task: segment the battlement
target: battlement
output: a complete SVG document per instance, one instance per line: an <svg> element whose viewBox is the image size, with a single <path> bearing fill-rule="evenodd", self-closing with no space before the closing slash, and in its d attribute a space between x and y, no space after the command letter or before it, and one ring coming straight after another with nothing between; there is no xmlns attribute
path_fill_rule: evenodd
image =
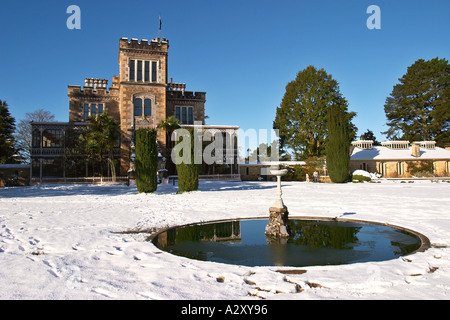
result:
<svg viewBox="0 0 450 320"><path fill-rule="evenodd" d="M182 83L175 83L171 82L167 84L167 90L170 91L180 91L184 93L186 86L186 84Z"/></svg>
<svg viewBox="0 0 450 320"><path fill-rule="evenodd" d="M167 99L182 100L195 100L206 101L206 93L204 92L200 92L184 91L177 91L171 90L168 86L167 95Z"/></svg>
<svg viewBox="0 0 450 320"><path fill-rule="evenodd" d="M89 78L85 78L84 84L84 88L78 85L68 85L68 96L87 95L95 94L98 95L111 95L109 94L116 95L117 93L117 84L114 82L118 80L113 78L113 86L109 91L107 90L108 80L104 79ZM110 93L112 89L114 93Z"/></svg>
<svg viewBox="0 0 450 320"><path fill-rule="evenodd" d="M98 88L107 88L108 80L104 79L89 78L85 78L85 88L88 87L95 89Z"/></svg>
<svg viewBox="0 0 450 320"><path fill-rule="evenodd" d="M164 38L160 39L161 38L155 38L151 40L143 39L139 40L135 38L130 39L126 38L120 38L119 49L128 49L143 50L158 51L162 51L167 52L168 50L169 44L168 40Z"/></svg>

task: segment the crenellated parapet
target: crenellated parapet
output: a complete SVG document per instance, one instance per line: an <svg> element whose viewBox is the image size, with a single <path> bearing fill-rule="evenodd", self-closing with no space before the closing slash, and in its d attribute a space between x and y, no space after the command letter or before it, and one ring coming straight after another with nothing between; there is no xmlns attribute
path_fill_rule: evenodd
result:
<svg viewBox="0 0 450 320"><path fill-rule="evenodd" d="M144 39L138 40L137 38L133 38L129 40L128 38L121 38L119 45L119 50L141 50L154 52L158 52L167 54L168 50L169 44L168 40L164 38L161 39L157 38L150 40Z"/></svg>
<svg viewBox="0 0 450 320"><path fill-rule="evenodd" d="M204 92L182 91L176 91L168 89L167 92L167 99L176 100L190 100L205 101L206 99L206 93Z"/></svg>
<svg viewBox="0 0 450 320"><path fill-rule="evenodd" d="M184 92L186 87L186 84L182 83L173 83L171 80L171 82L167 84L167 90L170 91L179 91Z"/></svg>
<svg viewBox="0 0 450 320"><path fill-rule="evenodd" d="M104 79L89 78L85 78L84 85L83 89L80 85L68 85L68 96L71 97L94 96L108 96L115 97L118 95L118 91L113 80L113 86L108 90L107 86L108 84L108 80Z"/></svg>

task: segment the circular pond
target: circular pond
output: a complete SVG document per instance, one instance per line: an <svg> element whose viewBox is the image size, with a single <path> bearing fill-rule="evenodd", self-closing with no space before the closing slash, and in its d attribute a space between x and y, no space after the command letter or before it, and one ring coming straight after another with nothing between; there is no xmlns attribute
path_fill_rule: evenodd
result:
<svg viewBox="0 0 450 320"><path fill-rule="evenodd" d="M223 263L250 266L287 266L298 267L322 265L335 265L362 262L389 260L415 252L425 250L427 246L428 239L422 235L406 229L374 223L347 220L343 221L327 220L310 220L289 218L289 226L291 235L289 239L275 239L265 236L265 230L268 220L262 219L248 219L195 224L171 228L150 237L153 244L162 250L181 256L193 259Z"/></svg>

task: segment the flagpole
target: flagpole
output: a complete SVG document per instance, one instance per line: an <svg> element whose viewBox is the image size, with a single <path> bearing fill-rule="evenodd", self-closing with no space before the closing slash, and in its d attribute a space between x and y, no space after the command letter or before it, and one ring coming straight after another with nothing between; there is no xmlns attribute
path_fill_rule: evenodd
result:
<svg viewBox="0 0 450 320"><path fill-rule="evenodd" d="M162 23L161 20L161 16L159 13L159 40L161 43L161 27Z"/></svg>

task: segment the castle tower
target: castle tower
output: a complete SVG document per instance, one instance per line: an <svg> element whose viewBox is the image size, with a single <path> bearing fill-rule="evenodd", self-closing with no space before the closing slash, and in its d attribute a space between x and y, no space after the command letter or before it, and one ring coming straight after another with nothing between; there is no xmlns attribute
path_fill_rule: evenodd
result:
<svg viewBox="0 0 450 320"><path fill-rule="evenodd" d="M130 168L129 157L131 150L135 131L140 128L150 127L151 128L156 128L160 121L166 119L166 98L167 76L167 61L169 44L167 40L157 38L150 41L144 40L121 38L119 46L119 66L120 70L119 103L120 122L121 132L121 154L126 156L121 157L121 168ZM164 132L158 131L158 140L162 148L166 143L166 138Z"/></svg>

